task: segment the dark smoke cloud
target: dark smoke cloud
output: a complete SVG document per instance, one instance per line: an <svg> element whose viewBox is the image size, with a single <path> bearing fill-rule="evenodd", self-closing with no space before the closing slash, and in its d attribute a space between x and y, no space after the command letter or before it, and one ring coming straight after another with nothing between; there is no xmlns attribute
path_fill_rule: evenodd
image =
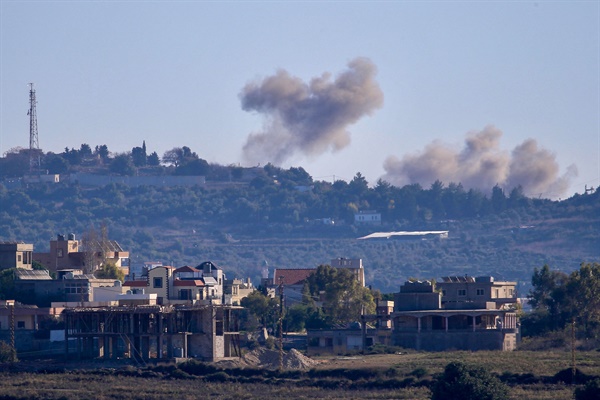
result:
<svg viewBox="0 0 600 400"><path fill-rule="evenodd" d="M547 197L558 197L564 194L573 178L577 176L577 168L572 164L564 175L559 177L559 167L554 154L540 147L534 139L528 139L513 149L510 153L500 148L501 131L493 126L488 126L479 132L472 132L467 135L463 149L459 151L437 141L426 146L425 150L417 154L406 155L401 159L390 155L383 164L386 173L383 178L392 184L399 185L418 183L425 187L437 180L447 183L460 181L464 187L479 189L484 192L488 192L497 184L507 190L521 185L526 195L543 195Z"/></svg>
<svg viewBox="0 0 600 400"><path fill-rule="evenodd" d="M332 81L329 72L306 83L282 69L261 81L247 84L239 94L244 111L255 111L265 116L265 130L250 134L243 148L243 156L248 163L271 162L278 164L299 153L308 156L316 156L328 151L337 151L347 146L351 139L346 127L383 105L383 93L375 80L376 66L367 58L358 58L348 63L348 69L339 75Z"/></svg>

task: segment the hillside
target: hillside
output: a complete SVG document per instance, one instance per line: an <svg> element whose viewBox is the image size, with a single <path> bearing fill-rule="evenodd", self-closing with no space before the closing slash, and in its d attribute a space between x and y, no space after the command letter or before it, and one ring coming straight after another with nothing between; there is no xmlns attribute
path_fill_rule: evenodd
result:
<svg viewBox="0 0 600 400"><path fill-rule="evenodd" d="M498 279L517 280L525 292L534 268L548 264L553 268L569 272L578 268L581 262L600 262L600 191L558 202L525 198L517 188L507 196L496 187L490 197L472 190L466 191L460 185L435 183L429 190L416 185L397 188L381 182L371 189L359 174L350 182L337 181L333 184L314 181L301 167L284 170L267 166L247 183L181 187L132 187L116 184L99 187L84 187L74 183L38 184L8 189L0 184L0 241L22 241L34 244L36 251L47 251L50 239L58 233L74 233L79 237L91 227L107 226L109 237L118 241L130 252L133 263L156 260L177 266L195 265L208 259L225 268L228 276L249 276L258 284L263 261L267 261L270 267L315 267L337 257L362 258L366 267L367 283L384 292L397 291L400 284L409 277L427 279L450 275L493 275ZM363 241L355 239L373 232L394 230L449 230L449 239L408 241L404 240ZM382 226L354 226L354 212L372 208L382 213ZM334 219L335 225L323 224L324 217ZM310 185L307 191L298 190L298 185Z"/></svg>

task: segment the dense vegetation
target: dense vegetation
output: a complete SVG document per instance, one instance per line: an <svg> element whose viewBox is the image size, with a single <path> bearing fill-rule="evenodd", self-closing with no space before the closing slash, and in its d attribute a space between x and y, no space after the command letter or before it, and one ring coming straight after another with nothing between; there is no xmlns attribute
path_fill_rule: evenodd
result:
<svg viewBox="0 0 600 400"><path fill-rule="evenodd" d="M568 275L560 271L550 269L547 265L540 269L535 268L532 280L533 289L530 294L530 302L535 310L523 319L524 336L531 336L543 335L553 332L563 332L570 327L582 337L589 339L600 339L600 263L593 264L582 264L579 270L575 271Z"/></svg>
<svg viewBox="0 0 600 400"><path fill-rule="evenodd" d="M145 145L124 154L111 156L106 146L82 145L79 150L67 149L61 154L44 153L41 165L49 171L66 174L60 184L0 185L0 240L31 242L37 251L47 251L48 241L58 233L84 233L92 226L107 225L110 239L116 239L130 252L134 263L156 260L177 266L198 264L208 259L223 267L229 276L249 276L258 281L264 259L273 267L315 267L337 257L362 258L365 262L367 283L384 292L396 291L401 283L409 277L434 278L450 275L492 275L499 279L512 279L528 285L534 267L547 264L567 272L577 269L580 263L600 260L600 191L559 202L525 197L519 187L506 193L499 187L490 188L490 194L464 188L458 183L435 182L429 189L414 184L398 188L379 180L372 188L359 172L349 183L341 180L333 182L316 181L302 168L281 169L269 164L262 168L210 165L185 146L168 151L156 165L157 154L146 155ZM117 184L91 188L68 182L68 174L77 171L112 174L123 173L175 175L195 174L207 176L207 185L200 187L129 187ZM450 230L449 240L407 241L364 241L355 239L377 230ZM5 177L18 177L26 173L29 165L26 151L15 151L0 160L0 173ZM358 226L354 224L354 213L360 210L376 210L382 214L382 226ZM125 163L125 172L112 164ZM323 219L336 221L333 225L323 223Z"/></svg>

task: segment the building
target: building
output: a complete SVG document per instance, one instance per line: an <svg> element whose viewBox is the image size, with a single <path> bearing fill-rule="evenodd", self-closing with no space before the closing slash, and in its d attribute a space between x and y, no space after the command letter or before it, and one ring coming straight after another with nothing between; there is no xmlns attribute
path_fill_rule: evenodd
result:
<svg viewBox="0 0 600 400"><path fill-rule="evenodd" d="M331 260L331 266L335 268L342 268L350 270L354 275L357 281L364 287L365 285L365 280L364 269L362 259L355 259L339 258Z"/></svg>
<svg viewBox="0 0 600 400"><path fill-rule="evenodd" d="M130 272L128 271L129 263L129 252L124 251L116 241L112 240L87 240L82 242L76 239L74 234L70 233L65 240L65 235L57 235L57 240L50 240L50 251L47 253L33 253L33 260L41 264L52 272L62 269L71 269L76 268L91 273L102 267L104 263L109 263L113 264L121 269L126 276Z"/></svg>
<svg viewBox="0 0 600 400"><path fill-rule="evenodd" d="M255 291L255 289L249 277L245 280L235 278L231 280L225 280L223 289L224 293L224 304L231 305L240 305L242 299L246 297L250 294Z"/></svg>
<svg viewBox="0 0 600 400"><path fill-rule="evenodd" d="M440 351L453 349L460 350L515 350L519 333L517 315L514 308L517 302L515 287L517 282L494 282L493 277L464 277L447 277L439 284L427 281L410 281L405 283L395 297L394 311L391 316L393 324L392 340L395 345L419 350Z"/></svg>
<svg viewBox="0 0 600 400"><path fill-rule="evenodd" d="M122 293L123 289L120 281L112 279L100 279L91 274L82 274L75 271L61 271L59 274L59 279L52 279L46 270L34 271L19 271L16 272L15 287L20 293L28 293L32 302L38 303L53 302L68 302L75 303L101 301L107 297L104 293L108 290L114 293Z"/></svg>
<svg viewBox="0 0 600 400"><path fill-rule="evenodd" d="M125 288L132 288L143 289L145 293L156 294L158 305L169 304L223 304L224 288L226 277L222 269L208 261L194 267L186 266L178 268L170 266L157 266L148 270L146 275L137 280L129 280L124 283Z"/></svg>
<svg viewBox="0 0 600 400"><path fill-rule="evenodd" d="M87 359L101 357L106 359L129 358L142 362L150 359L187 358L191 357L206 361L217 361L227 357L240 356L238 322L234 311L240 307L206 305L200 306L177 305L173 306L146 305L144 306L131 306L66 309L63 313L65 324L65 358Z"/></svg>
<svg viewBox="0 0 600 400"><path fill-rule="evenodd" d="M354 214L354 224L359 225L381 225L382 220L381 217L381 213L371 210L367 210L363 211L360 211Z"/></svg>
<svg viewBox="0 0 600 400"><path fill-rule="evenodd" d="M273 279L268 278L263 278L261 284L266 287L270 296L279 295L278 288L283 287L283 293L285 298L286 306L290 306L302 301L302 293L306 279L316 272L317 268L296 268L284 269L278 268L274 270ZM346 269L352 272L358 282L364 287L365 281L364 268L362 263L362 259L357 259L337 258L330 261L330 266L339 269Z"/></svg>
<svg viewBox="0 0 600 400"><path fill-rule="evenodd" d="M15 268L31 270L32 269L33 253L33 244L20 243L14 242L4 242L0 244L0 270Z"/></svg>

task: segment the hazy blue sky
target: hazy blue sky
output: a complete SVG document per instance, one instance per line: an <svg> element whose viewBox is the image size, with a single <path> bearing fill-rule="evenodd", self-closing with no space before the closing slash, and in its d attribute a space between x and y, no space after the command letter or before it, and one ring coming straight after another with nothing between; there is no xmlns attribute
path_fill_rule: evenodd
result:
<svg viewBox="0 0 600 400"><path fill-rule="evenodd" d="M29 143L28 82L35 82L40 146L45 151L61 152L66 147L106 144L111 152L125 152L145 141L148 149L161 155L170 148L186 145L210 162L247 165L274 162L284 167L303 166L314 178L330 180L334 177L349 180L360 171L372 185L382 176L396 185L416 181L428 187L436 176L445 182L460 181L476 187L522 184L529 194L563 198L600 184L600 14L598 2L499 1L495 2L445 1L326 2L80 1L1 1L0 38L0 153Z"/></svg>

